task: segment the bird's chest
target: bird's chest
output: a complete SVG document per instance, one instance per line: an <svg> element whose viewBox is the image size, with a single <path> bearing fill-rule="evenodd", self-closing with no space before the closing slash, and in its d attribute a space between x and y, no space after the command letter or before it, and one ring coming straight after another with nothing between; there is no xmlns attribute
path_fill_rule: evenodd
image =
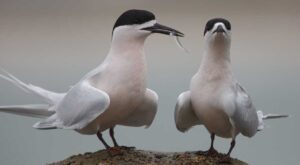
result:
<svg viewBox="0 0 300 165"><path fill-rule="evenodd" d="M225 103L230 103L234 100L232 100L232 95L234 94L233 87L233 83L231 76L223 76L227 74L225 74L219 73L221 74L206 74L196 75L192 78L190 89L191 87L191 97L193 104L193 106L196 106L198 110L199 109L213 108L216 109L226 109L227 104Z"/></svg>
<svg viewBox="0 0 300 165"><path fill-rule="evenodd" d="M114 88L111 88L109 92L108 93L110 97L112 105L115 105L117 109L118 108L134 108L134 107L139 105L144 97L146 89L146 83L142 82L144 81L136 78L135 80L131 79L128 81L127 82L125 81L119 85L114 86Z"/></svg>
<svg viewBox="0 0 300 165"><path fill-rule="evenodd" d="M204 88L196 90L191 90L191 97L192 105L198 114L198 116L201 116L201 118L210 118L213 116L215 116L221 114L224 107L223 108L222 101L222 97L223 97L220 93L219 95L221 89L215 89L210 87L206 88L204 86Z"/></svg>
<svg viewBox="0 0 300 165"><path fill-rule="evenodd" d="M222 97L223 90L224 86L221 82L220 80L209 80L205 78L201 77L194 77L191 83L191 97L193 104L193 106L196 106L198 110L199 109L209 108L210 107L219 108L219 103Z"/></svg>
<svg viewBox="0 0 300 165"><path fill-rule="evenodd" d="M141 103L145 93L146 89L146 73L145 66L141 63L133 64L135 63L123 63L114 66L118 66L109 70L106 77L110 77L105 80L103 85L110 98L111 104L114 109L133 109Z"/></svg>

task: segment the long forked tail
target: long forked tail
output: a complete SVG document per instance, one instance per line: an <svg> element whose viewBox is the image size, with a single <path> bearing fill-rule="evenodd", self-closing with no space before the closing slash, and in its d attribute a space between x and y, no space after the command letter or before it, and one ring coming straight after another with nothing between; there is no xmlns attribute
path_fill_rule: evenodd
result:
<svg viewBox="0 0 300 165"><path fill-rule="evenodd" d="M20 105L4 106L0 106L0 112L2 112L19 115L24 116L40 118L46 118L45 120L38 122L32 126L37 129L56 129L57 127L55 126L56 116L55 111L49 111L49 105L40 105L36 104L34 105Z"/></svg>
<svg viewBox="0 0 300 165"><path fill-rule="evenodd" d="M2 112L19 115L24 116L40 118L46 118L54 114L56 112L52 111L49 111L49 105L41 105L35 104L37 105L18 105L4 106L0 106L0 112Z"/></svg>
<svg viewBox="0 0 300 165"><path fill-rule="evenodd" d="M260 131L264 129L264 122L263 122L264 120L273 119L284 118L289 117L289 115L275 114L268 114L264 115L262 111L257 111L257 113L259 121L258 131Z"/></svg>
<svg viewBox="0 0 300 165"><path fill-rule="evenodd" d="M16 105L4 106L0 106L0 112L2 112L19 115L24 116L40 118L47 118L44 120L39 122L34 125L34 128L41 129L55 129L57 128L54 124L56 120L55 108L52 108L57 104L63 99L66 94L64 93L57 93L50 91L47 90L40 87L29 84L27 84L15 77L11 74L0 68L0 71L4 72L7 75L4 75L0 74L0 78L1 78L10 82L19 88L28 93L33 94L43 99L48 104L44 105L37 105L39 104L31 105Z"/></svg>
<svg viewBox="0 0 300 165"><path fill-rule="evenodd" d="M65 95L65 93L56 93L42 88L31 84L27 84L23 82L11 74L4 70L5 69L0 68L1 71L6 74L6 76L1 74L0 73L0 78L1 78L10 82L16 86L17 87L28 93L30 93L36 95L41 98L46 102L51 105L53 105L57 103L62 100Z"/></svg>

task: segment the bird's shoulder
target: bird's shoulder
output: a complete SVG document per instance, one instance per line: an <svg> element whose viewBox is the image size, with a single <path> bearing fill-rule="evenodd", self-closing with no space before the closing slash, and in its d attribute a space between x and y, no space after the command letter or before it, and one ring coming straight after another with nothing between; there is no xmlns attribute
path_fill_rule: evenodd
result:
<svg viewBox="0 0 300 165"><path fill-rule="evenodd" d="M228 99L226 100L232 102L238 106L247 107L251 107L252 105L252 100L250 96L245 89L237 81L233 81L231 84L227 84L223 89L224 89L222 93L224 94L222 95Z"/></svg>
<svg viewBox="0 0 300 165"><path fill-rule="evenodd" d="M235 85L236 100L237 104L240 104L240 106L244 106L250 108L252 105L253 107L251 98L250 96L245 89L246 88L243 88L237 81Z"/></svg>
<svg viewBox="0 0 300 165"><path fill-rule="evenodd" d="M83 83L87 81L92 82L96 80L98 80L102 77L104 72L107 70L109 70L108 67L109 66L107 61L109 60L104 60L100 65L88 72L83 76L77 84Z"/></svg>

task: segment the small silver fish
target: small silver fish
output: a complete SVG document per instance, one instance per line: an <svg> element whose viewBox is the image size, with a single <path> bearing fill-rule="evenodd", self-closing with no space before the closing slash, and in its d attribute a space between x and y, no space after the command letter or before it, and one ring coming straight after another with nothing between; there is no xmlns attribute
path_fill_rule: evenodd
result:
<svg viewBox="0 0 300 165"><path fill-rule="evenodd" d="M175 36L174 33L170 33L170 36L173 37L174 37L174 39L178 47L182 50L187 54L190 54L189 50L184 47L180 41L178 36Z"/></svg>

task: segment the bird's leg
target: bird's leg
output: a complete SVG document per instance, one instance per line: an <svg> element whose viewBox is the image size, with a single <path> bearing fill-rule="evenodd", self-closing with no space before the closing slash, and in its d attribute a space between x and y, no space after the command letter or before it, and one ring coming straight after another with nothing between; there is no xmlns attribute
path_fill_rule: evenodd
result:
<svg viewBox="0 0 300 165"><path fill-rule="evenodd" d="M229 150L227 154L228 157L230 157L230 155L236 143L234 138L231 143L230 149Z"/></svg>
<svg viewBox="0 0 300 165"><path fill-rule="evenodd" d="M114 145L114 147L119 147L119 146L114 136L114 127L113 127L109 129L109 133Z"/></svg>
<svg viewBox="0 0 300 165"><path fill-rule="evenodd" d="M114 127L112 127L111 129L110 127L109 133L112 140L115 148L121 148L127 150L134 149L135 147L120 146L118 144L114 136Z"/></svg>
<svg viewBox="0 0 300 165"><path fill-rule="evenodd" d="M98 140L99 139L105 147L107 149L111 148L105 141L103 138L102 134L99 130L97 133Z"/></svg>
<svg viewBox="0 0 300 165"><path fill-rule="evenodd" d="M219 163L231 163L231 159L230 155L236 143L234 137L232 141L231 140L231 145L229 150L227 154L222 158L221 159L220 161L219 159Z"/></svg>
<svg viewBox="0 0 300 165"><path fill-rule="evenodd" d="M213 145L214 145L215 134L213 133L211 133L211 145L208 151L203 151L205 152L201 151L197 152L197 154L207 155L208 156L217 155L218 153L219 152L215 150Z"/></svg>
<svg viewBox="0 0 300 165"><path fill-rule="evenodd" d="M113 147L111 147L107 144L103 138L102 134L99 130L97 133L97 136L101 142L102 142L106 149L108 153L111 157L119 155L122 155L123 154L122 151Z"/></svg>
<svg viewBox="0 0 300 165"><path fill-rule="evenodd" d="M218 154L218 151L215 150L213 145L214 145L215 134L213 132L211 135L211 145L208 151L207 150L207 155L214 155Z"/></svg>

